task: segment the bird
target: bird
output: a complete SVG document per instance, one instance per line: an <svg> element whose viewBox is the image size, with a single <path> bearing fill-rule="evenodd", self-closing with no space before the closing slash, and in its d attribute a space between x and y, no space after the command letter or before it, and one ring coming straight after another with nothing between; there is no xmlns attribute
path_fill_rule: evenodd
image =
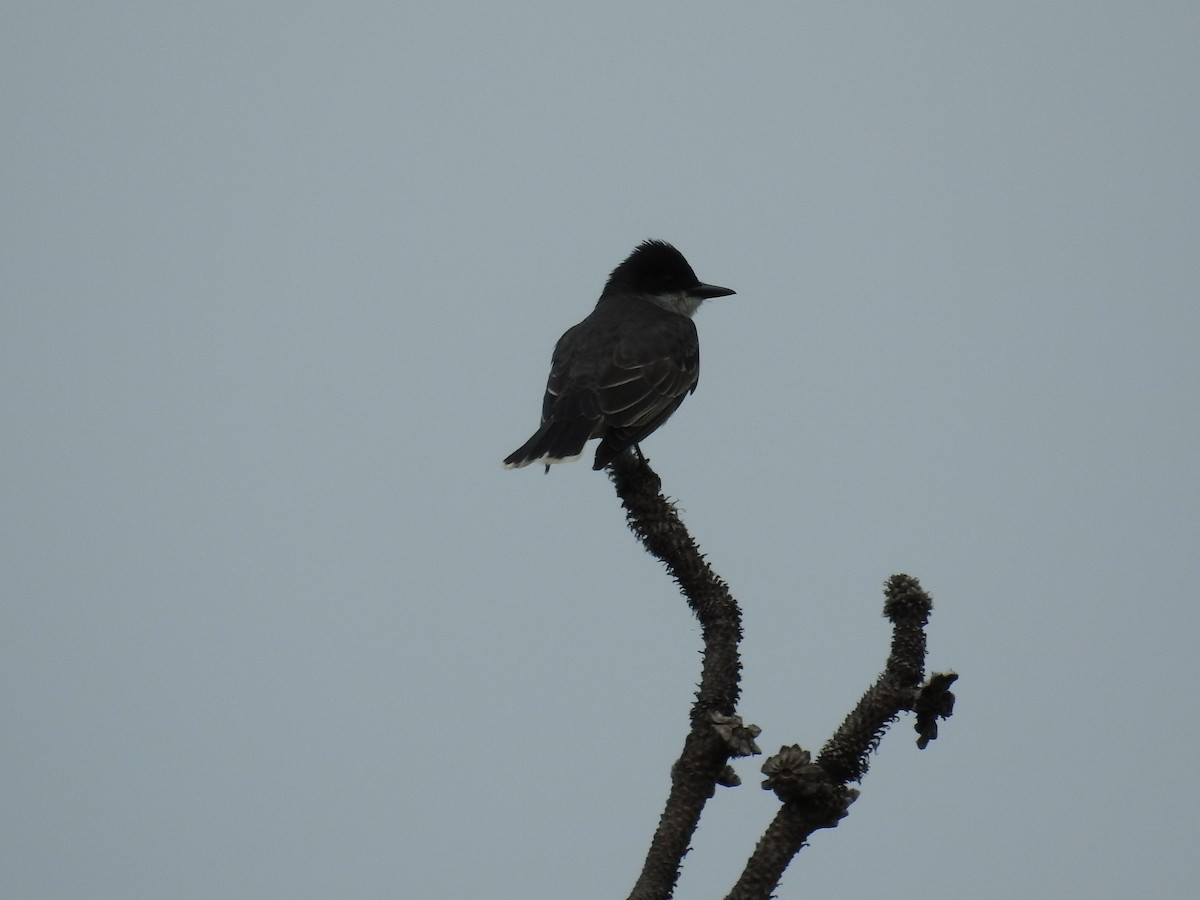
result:
<svg viewBox="0 0 1200 900"><path fill-rule="evenodd" d="M506 468L520 468L532 463L553 464L579 459L588 440L600 437L592 469L603 469L631 446L641 457L640 443L661 426L697 386L699 370L699 339L692 317L704 300L736 294L732 289L701 282L681 252L664 240L644 240L612 271L592 312L560 337L554 349L542 408L541 425L525 443L502 461Z"/></svg>

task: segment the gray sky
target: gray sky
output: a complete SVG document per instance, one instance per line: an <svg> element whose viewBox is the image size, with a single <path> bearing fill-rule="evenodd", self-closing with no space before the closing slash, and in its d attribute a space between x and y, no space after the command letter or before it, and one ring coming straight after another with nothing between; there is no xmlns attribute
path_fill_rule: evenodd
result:
<svg viewBox="0 0 1200 900"><path fill-rule="evenodd" d="M0 896L18 898L621 897L632 884L661 806L698 672L699 632L671 583L629 536L609 482L585 464L504 472L499 461L534 430L553 341L590 309L609 271L647 236L675 242L703 279L738 289L698 314L704 362L699 390L644 448L746 616L744 718L763 727L762 747L819 746L881 667L888 646L879 585L895 570L915 574L936 599L930 663L960 671L959 710L932 748L918 753L907 719L887 738L848 820L816 836L785 876L780 897L1192 897L1200 874L1195 773L1200 384L1200 12L1194 3L827 4L416 4L20 4L1 32L2 189L0 657ZM713 799L684 870L680 898L720 895L777 807L746 759L742 786Z"/></svg>

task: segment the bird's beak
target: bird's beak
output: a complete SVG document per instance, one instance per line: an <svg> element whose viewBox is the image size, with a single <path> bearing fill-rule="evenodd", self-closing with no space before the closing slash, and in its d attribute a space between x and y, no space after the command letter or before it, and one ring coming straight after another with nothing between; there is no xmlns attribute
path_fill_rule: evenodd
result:
<svg viewBox="0 0 1200 900"><path fill-rule="evenodd" d="M732 295L736 293L733 289L714 285L702 283L688 290L688 294L694 297L702 299L710 299L725 296Z"/></svg>

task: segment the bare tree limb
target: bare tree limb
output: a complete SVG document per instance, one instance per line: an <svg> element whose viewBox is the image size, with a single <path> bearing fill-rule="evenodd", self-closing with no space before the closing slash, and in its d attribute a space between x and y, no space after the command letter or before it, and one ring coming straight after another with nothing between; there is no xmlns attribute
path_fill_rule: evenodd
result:
<svg viewBox="0 0 1200 900"><path fill-rule="evenodd" d="M758 752L753 740L759 731L753 726L744 726L735 714L740 678L738 645L742 635L740 610L724 582L711 570L671 503L661 493L661 481L644 460L627 451L614 461L608 470L626 513L629 526L650 553L663 562L701 624L704 646L701 680L691 712L691 725L682 753L672 769L672 787L640 875L630 896L631 900L659 900L672 896L681 864L704 807L718 784L737 783L728 763L730 757Z"/></svg>
<svg viewBox="0 0 1200 900"><path fill-rule="evenodd" d="M740 689L741 612L724 581L712 571L669 500L662 495L660 479L641 456L627 451L612 461L608 470L627 515L628 525L648 551L665 564L701 625L704 643L702 673L682 753L672 769L672 787L641 872L630 896L631 900L667 900L672 896L683 860L706 803L718 786L740 783L728 763L731 758L758 753L758 726L744 724L735 712ZM814 760L798 745L785 746L763 764L764 788L773 790L782 803L729 895L729 900L768 900L790 862L816 829L835 827L860 793L849 783L861 781L888 726L904 711L915 711L919 748L937 737L937 720L951 715L955 696L948 690L958 675L937 672L922 686L926 651L925 629L933 603L915 578L898 573L886 582L884 612L893 624L891 651L884 669Z"/></svg>
<svg viewBox="0 0 1200 900"><path fill-rule="evenodd" d="M893 622L892 647L884 670L829 740L815 762L797 745L786 747L763 764L764 788L772 789L783 803L773 822L768 827L727 900L765 900L770 897L791 860L816 829L835 827L860 793L848 783L861 781L868 769L870 754L877 748L889 724L903 711L917 711L918 746L924 748L937 734L936 719L948 717L953 710L953 696L948 689L957 677L954 673L935 673L923 687L919 685L924 672L926 647L924 630L933 602L914 577L900 574L891 576L885 586L884 614Z"/></svg>

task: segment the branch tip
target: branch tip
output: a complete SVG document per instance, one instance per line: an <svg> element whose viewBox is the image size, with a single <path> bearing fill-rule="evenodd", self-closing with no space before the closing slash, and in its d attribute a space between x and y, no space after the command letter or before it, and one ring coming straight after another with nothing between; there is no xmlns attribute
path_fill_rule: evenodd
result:
<svg viewBox="0 0 1200 900"><path fill-rule="evenodd" d="M927 621L933 606L932 599L921 587L918 579L902 573L891 575L884 585L885 595L884 615L896 625L904 621L915 621L923 624Z"/></svg>

